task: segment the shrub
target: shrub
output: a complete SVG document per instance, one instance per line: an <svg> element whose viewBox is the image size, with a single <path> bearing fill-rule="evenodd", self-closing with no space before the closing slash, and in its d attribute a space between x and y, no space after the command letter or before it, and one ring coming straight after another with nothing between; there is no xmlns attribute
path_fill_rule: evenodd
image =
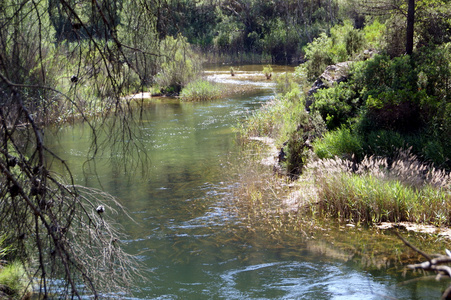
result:
<svg viewBox="0 0 451 300"><path fill-rule="evenodd" d="M420 107L417 99L421 97L420 93L405 91L399 91L382 92L374 99L370 94L367 100L366 111L364 118L368 118L372 125L372 129L380 129L393 130L403 132L409 132L417 130L423 126L423 120L421 114Z"/></svg>
<svg viewBox="0 0 451 300"><path fill-rule="evenodd" d="M343 62L349 60L363 49L366 45L365 36L360 30L354 29L350 22L346 22L342 25L337 25L330 29L330 36L324 33L321 34L309 44L303 48L307 62L305 63L307 72L307 79L312 80L321 75L328 65L335 64L339 62Z"/></svg>
<svg viewBox="0 0 451 300"><path fill-rule="evenodd" d="M362 147L365 153L371 155L376 155L381 157L385 157L392 158L398 149L402 149L407 148L407 143L404 136L398 132L386 130L374 130L361 135L363 136L362 141L363 139Z"/></svg>
<svg viewBox="0 0 451 300"><path fill-rule="evenodd" d="M412 61L409 56L396 57L392 60L388 55L376 55L371 59L366 61L355 68L353 77L355 82L364 89L364 96L372 95L376 95L382 92L396 90L407 90L412 91L417 90L417 78Z"/></svg>
<svg viewBox="0 0 451 300"><path fill-rule="evenodd" d="M183 88L180 94L180 98L185 101L202 101L215 99L221 97L221 92L220 88L216 85L208 81L204 80L197 80L187 84L185 88Z"/></svg>
<svg viewBox="0 0 451 300"><path fill-rule="evenodd" d="M302 38L297 31L299 30L297 26L292 24L288 26L285 22L280 19L276 19L278 20L270 21L268 25L271 29L264 36L261 42L263 48L267 53L271 54L272 61L276 63L281 63L288 64L292 62L293 58L299 54L300 47L298 46L303 43Z"/></svg>
<svg viewBox="0 0 451 300"><path fill-rule="evenodd" d="M358 157L362 155L362 151L361 146L362 142L359 136L352 134L350 129L343 127L334 131L327 132L322 139L316 140L313 144L314 151L317 156L322 159L326 158L341 157L345 157L349 158L354 155Z"/></svg>
<svg viewBox="0 0 451 300"><path fill-rule="evenodd" d="M273 69L272 69L271 65L268 64L268 65L263 68L263 73L268 81L269 80L270 80L272 76Z"/></svg>
<svg viewBox="0 0 451 300"><path fill-rule="evenodd" d="M352 86L344 82L339 83L339 84L327 89L319 89L314 95L315 100L313 102L311 108L314 111L318 111L326 122L328 129L332 130L337 128L344 124L348 123L348 120L355 117L360 107L360 98L356 97L357 95Z"/></svg>
<svg viewBox="0 0 451 300"><path fill-rule="evenodd" d="M386 29L386 25L381 23L377 20L375 20L370 24L366 25L363 29L363 31L365 39L366 47L368 47L372 49L381 49L385 47L384 33Z"/></svg>
<svg viewBox="0 0 451 300"><path fill-rule="evenodd" d="M362 49L364 45L364 34L360 31L353 29L354 30L349 30L344 37L344 41L346 52L349 58L350 57L351 57Z"/></svg>
<svg viewBox="0 0 451 300"><path fill-rule="evenodd" d="M312 81L316 79L319 75L323 73L327 66L333 63L333 61L329 54L329 50L332 46L332 42L330 38L323 32L320 36L314 39L313 42L304 47L305 57L308 61L305 63L307 74L307 79Z"/></svg>
<svg viewBox="0 0 451 300"><path fill-rule="evenodd" d="M386 22L385 41L384 53L386 53L391 57L397 57L401 56L405 53L406 49L405 45L406 23L403 19L398 16L394 15Z"/></svg>
<svg viewBox="0 0 451 300"><path fill-rule="evenodd" d="M286 96L287 93L291 93L292 95L297 95L297 97L294 97L299 99L301 95L301 91L300 90L299 85L296 81L295 75L286 72L275 77L276 85L276 92ZM293 98L293 96L289 97Z"/></svg>
<svg viewBox="0 0 451 300"><path fill-rule="evenodd" d="M292 179L296 179L303 171L304 167L311 152L312 145L311 143L324 134L326 130L324 122L319 114L314 114L308 115L302 113L299 117L299 124L295 131L290 134L285 146L283 147L282 151L286 151L286 157L284 158L279 155L279 160L286 165L286 174Z"/></svg>

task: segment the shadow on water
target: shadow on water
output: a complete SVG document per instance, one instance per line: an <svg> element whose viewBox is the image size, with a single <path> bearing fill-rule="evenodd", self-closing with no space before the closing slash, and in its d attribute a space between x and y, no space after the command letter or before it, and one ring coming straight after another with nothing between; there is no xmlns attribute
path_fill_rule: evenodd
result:
<svg viewBox="0 0 451 300"><path fill-rule="evenodd" d="M146 152L149 158L144 170L137 167L124 172L124 165L128 163L115 148L102 149L93 161L86 162L93 136L86 124L78 124L48 131L46 144L69 163L76 182L93 187L101 187L118 198L136 221L131 223L124 215L118 217L130 238L122 242L128 251L137 255L147 270L148 282L136 282L133 299L425 299L438 298L446 282L414 281L408 285L398 286L413 275L402 276L402 268L384 265L375 268L373 263L362 263L365 252L365 246L372 238L363 238L356 228L353 237L338 225L314 237L297 234L282 234L276 238L267 235L265 231L258 228L248 228L237 215L230 212L230 204L241 175L236 173L244 156L251 154L237 144L235 135L231 128L253 111L273 97L268 83L261 81L253 92L205 103L183 103L176 99L157 100L147 104L139 120L134 124L141 147L132 153ZM248 66L236 71L248 77L257 76L261 68ZM223 78L230 67L211 71L208 76ZM334 244L342 240L348 247ZM61 167L54 165L55 171L62 172Z"/></svg>

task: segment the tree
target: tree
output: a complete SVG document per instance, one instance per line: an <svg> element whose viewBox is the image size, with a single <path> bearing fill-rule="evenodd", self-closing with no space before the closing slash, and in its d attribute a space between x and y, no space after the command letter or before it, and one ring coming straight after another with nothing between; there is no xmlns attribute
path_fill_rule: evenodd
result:
<svg viewBox="0 0 451 300"><path fill-rule="evenodd" d="M406 54L411 55L413 51L414 41L414 33L415 13L415 0L408 0L407 22L406 35Z"/></svg>
<svg viewBox="0 0 451 300"><path fill-rule="evenodd" d="M402 30L403 43L403 49L402 53L396 53L395 57L401 54L412 54L415 46L414 40L416 39L419 47L426 46L429 44L445 43L451 40L451 35L449 34L451 27L449 20L451 15L451 9L449 4L449 0L439 0L435 1L427 0L387 0L374 2L374 1L363 0L355 5L358 14L378 16L388 19L397 20L405 20L405 22L398 30ZM396 44L397 40L396 35L389 37L389 44Z"/></svg>
<svg viewBox="0 0 451 300"><path fill-rule="evenodd" d="M96 298L111 292L125 291L135 275L138 267L136 260L121 249L120 242L122 235L117 229L114 219L116 214L123 209L119 203L109 195L76 184L64 159L58 156L45 144L43 136L45 125L54 122L68 110L74 111L92 127L94 139L91 153L94 157L101 141L97 139L96 129L108 130L113 134L107 141L118 147L122 138L134 140L134 133L126 125L134 120L129 105L121 97L127 90L132 75L140 68L140 64L133 64L129 53L130 49L148 56L156 56L125 44L120 40L115 29L118 24L118 14L121 8L111 2L93 0L90 7L93 18L89 18L85 10L84 2L77 3L71 0L48 1L28 0L5 0L0 5L0 170L0 235L6 236L9 243L15 250L15 257L21 259L29 271L30 284L38 284L40 297L47 299L55 293L64 298L82 298L85 294ZM51 161L60 163L66 169L66 174L55 174L49 166ZM101 113L94 119L86 118L87 105ZM109 128L103 120L113 113L118 119ZM96 28L102 28L103 33L99 33Z"/></svg>

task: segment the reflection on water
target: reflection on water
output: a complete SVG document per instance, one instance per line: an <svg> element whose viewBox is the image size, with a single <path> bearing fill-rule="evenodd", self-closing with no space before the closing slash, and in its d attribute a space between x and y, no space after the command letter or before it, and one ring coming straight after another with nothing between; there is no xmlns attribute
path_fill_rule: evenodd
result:
<svg viewBox="0 0 451 300"><path fill-rule="evenodd" d="M118 197L136 221L131 223L126 217L118 217L130 237L123 242L128 251L138 255L148 272L149 282L136 282L133 299L383 299L387 296L398 299L427 299L439 297L443 283L428 283L427 288L422 288L421 282L403 286L396 285L405 278L387 275L385 270L368 272L351 263L324 257L322 253L310 251L307 242L302 242L274 247L265 243L265 237L247 236L239 228L238 221L224 211L224 207L236 182L231 166L240 162L238 158L244 154L236 143L231 127L271 98L272 94L266 81L254 85L265 87L245 95L203 103L182 103L177 100L159 101L148 105L136 125L138 134L135 138L141 143L141 148L132 153L137 156L142 151L148 154L149 162L144 168L131 168L124 172L127 162L115 148L103 149L94 160L86 162L92 137L90 130L84 123L55 130L47 130L46 137L48 146L68 162L77 183L101 188ZM256 76L262 67L236 68L245 75ZM226 78L229 66L208 74L213 78ZM61 166L55 164L54 169L62 173Z"/></svg>

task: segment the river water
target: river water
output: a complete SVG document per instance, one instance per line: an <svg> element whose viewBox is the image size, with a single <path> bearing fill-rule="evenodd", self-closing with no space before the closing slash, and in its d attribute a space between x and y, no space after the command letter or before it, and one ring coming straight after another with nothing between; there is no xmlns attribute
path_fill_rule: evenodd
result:
<svg viewBox="0 0 451 300"><path fill-rule="evenodd" d="M444 284L416 281L402 285L408 278L401 276L401 271L366 269L351 260L341 260L313 251L280 247L276 250L259 244L258 240L249 241L229 236L230 229L238 224L224 209L238 178L236 171L244 153L231 128L274 96L270 83L252 80L252 76L260 76L261 66L242 66L236 74L246 74L246 79L234 82L238 85L254 85L253 91L209 102L183 103L176 99L158 99L146 105L136 126L138 133L133 139L141 144L139 148L130 147L127 158L121 147L99 151L95 159L87 162L93 134L85 123L46 131L47 146L68 162L77 183L104 189L119 199L133 217L134 222L121 215L117 216L129 237L122 241L126 250L138 256L144 267L148 281L137 280L131 299L438 299ZM212 80L233 83L228 67L211 69L207 74ZM145 159L143 153L147 153L147 164L144 169L135 163ZM278 67L275 71L293 71L287 67Z"/></svg>

